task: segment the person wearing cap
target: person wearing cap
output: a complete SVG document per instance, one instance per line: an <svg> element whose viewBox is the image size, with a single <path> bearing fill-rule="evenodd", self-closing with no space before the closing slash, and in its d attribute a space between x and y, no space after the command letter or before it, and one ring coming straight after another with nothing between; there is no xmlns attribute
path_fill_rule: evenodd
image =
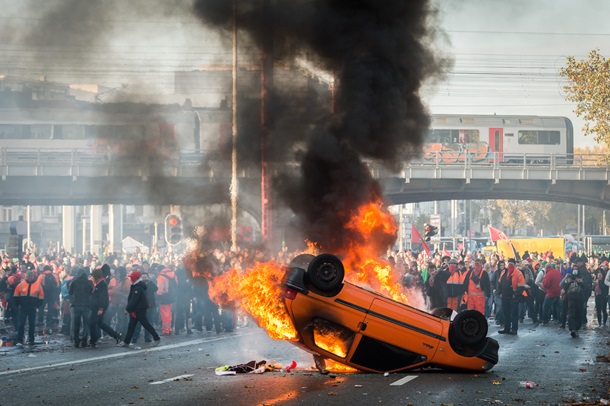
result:
<svg viewBox="0 0 610 406"><path fill-rule="evenodd" d="M479 258L475 259L473 268L467 272L464 278L464 284L463 284L466 294L466 304L468 309L473 309L478 311L485 316L485 304L488 297L490 296L491 292L490 282L488 273L483 270L482 262Z"/></svg>
<svg viewBox="0 0 610 406"><path fill-rule="evenodd" d="M19 309L19 317L17 343L23 344L26 319L28 322L28 345L34 345L35 329L36 313L39 306L43 303L44 297L44 293L43 288L36 278L35 274L31 271L27 271L25 280L21 281L15 289L14 296L15 302Z"/></svg>
<svg viewBox="0 0 610 406"><path fill-rule="evenodd" d="M139 271L132 271L129 276L132 282L128 298L128 302L125 311L130 317L127 333L123 342L121 345L128 348L134 333L136 325L139 322L152 336L154 340L152 346L156 346L160 343L160 338L153 326L149 322L147 318L147 312L149 305L146 292L147 288L145 282L141 279L141 275Z"/></svg>
<svg viewBox="0 0 610 406"><path fill-rule="evenodd" d="M512 258L508 263L507 269L500 274L499 279L499 284L505 323L503 330L498 331L499 334L506 334L517 335L518 329L518 318L519 314L518 309L518 303L516 302L515 293L519 287L521 287L525 284L523 275L515 266L515 262Z"/></svg>
<svg viewBox="0 0 610 406"><path fill-rule="evenodd" d="M464 294L464 280L463 276L458 269L458 262L454 259L449 260L449 277L446 282L447 290L447 307L452 309L457 312L462 299L462 295Z"/></svg>

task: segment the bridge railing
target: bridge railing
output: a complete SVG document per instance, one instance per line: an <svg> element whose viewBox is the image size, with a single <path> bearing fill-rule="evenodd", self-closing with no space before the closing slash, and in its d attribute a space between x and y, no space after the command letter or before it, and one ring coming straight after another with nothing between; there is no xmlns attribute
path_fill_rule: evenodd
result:
<svg viewBox="0 0 610 406"><path fill-rule="evenodd" d="M76 176L133 175L147 176L151 175L174 176L225 176L230 173L231 163L216 156L196 153L182 153L169 156L151 157L147 156L137 157L124 155L99 154L87 149L5 148L0 146L0 172L2 176ZM610 162L607 156L602 154L546 154L534 153L510 154L499 152L481 154L465 150L458 156L440 152L428 152L404 164L404 169L425 167L450 168L506 168L543 169L548 170L578 168L610 169ZM367 162L375 177L396 176L373 162ZM244 169L239 165L239 177L255 177L260 175L260 171L254 168ZM299 166L295 162L286 164L286 169L294 169Z"/></svg>

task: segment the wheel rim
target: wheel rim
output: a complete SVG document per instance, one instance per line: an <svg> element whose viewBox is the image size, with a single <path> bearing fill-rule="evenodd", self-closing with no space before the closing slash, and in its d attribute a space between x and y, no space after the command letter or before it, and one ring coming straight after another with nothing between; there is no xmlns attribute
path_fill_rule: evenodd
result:
<svg viewBox="0 0 610 406"><path fill-rule="evenodd" d="M462 331L466 336L471 337L476 337L480 330L479 327L479 323L473 318L467 318L462 324Z"/></svg>
<svg viewBox="0 0 610 406"><path fill-rule="evenodd" d="M317 269L317 275L320 281L325 284L329 284L333 282L333 281L337 276L337 270L331 263L325 263L320 265Z"/></svg>

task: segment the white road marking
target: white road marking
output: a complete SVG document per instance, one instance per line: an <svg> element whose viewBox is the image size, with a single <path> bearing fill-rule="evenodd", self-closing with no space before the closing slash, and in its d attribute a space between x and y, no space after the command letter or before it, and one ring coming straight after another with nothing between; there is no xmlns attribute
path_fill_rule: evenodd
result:
<svg viewBox="0 0 610 406"><path fill-rule="evenodd" d="M413 380L419 377L417 376L407 376L403 378L390 384L390 386L400 386Z"/></svg>
<svg viewBox="0 0 610 406"><path fill-rule="evenodd" d="M157 385L179 380L183 378L187 378L195 375L191 374L184 374L186 375L175 376L177 377L170 378L160 381L151 382L150 385Z"/></svg>
<svg viewBox="0 0 610 406"><path fill-rule="evenodd" d="M0 372L0 376L4 376L18 374L35 371L46 370L92 362L130 356L146 351L150 352L161 351L188 346L193 345L224 340L234 337L232 334L224 336L200 339L173 344L164 345L162 340L161 346L155 347L147 347L140 350L129 348L124 352L96 357L80 359L58 363L26 368L15 370L9 370ZM241 334L242 337L253 333Z"/></svg>

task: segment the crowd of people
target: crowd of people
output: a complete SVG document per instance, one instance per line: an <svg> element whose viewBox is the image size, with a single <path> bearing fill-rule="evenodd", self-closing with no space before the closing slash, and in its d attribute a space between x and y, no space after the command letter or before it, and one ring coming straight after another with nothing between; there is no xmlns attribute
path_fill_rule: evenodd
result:
<svg viewBox="0 0 610 406"><path fill-rule="evenodd" d="M589 257L575 253L568 255L566 260L553 257L552 253L523 253L520 259L502 257L496 254L487 259L479 251L473 255L463 252L454 256L437 253L431 258L406 251L390 253L390 260L397 271L403 275L402 282L405 287L421 292L430 308L448 307L456 311L467 309L477 310L501 327L500 334L516 335L526 316L532 319L533 324L546 326L554 324L563 329L567 326L572 337L579 337L579 331L588 325L587 312L589 298L594 297L597 328L606 328L608 323L610 275L608 271L610 258L596 255Z"/></svg>
<svg viewBox="0 0 610 406"><path fill-rule="evenodd" d="M128 347L140 339L142 327L145 331L143 339L155 347L164 335L192 334L193 330L220 333L233 331L238 318L230 307L221 308L210 299L208 281L216 274L230 268L248 263L260 257L259 252L245 250L234 253L215 249L204 263L208 268L186 267L187 258L170 254L163 257L159 254L147 255L138 251L132 254L116 254L103 258L92 255L75 256L64 252L39 255L26 254L21 258L2 258L0 268L0 295L4 329L14 332L13 340L18 345L34 345L36 334L57 334L70 338L76 348L96 347L101 337L109 337L119 345Z"/></svg>
<svg viewBox="0 0 610 406"><path fill-rule="evenodd" d="M22 258L3 258L0 267L0 295L5 329L12 329L16 343L34 345L36 332L47 334L58 333L71 340L77 348L96 347L101 337L109 337L119 345L128 346L138 341L144 329L143 340L157 346L163 335L192 334L193 330L220 333L233 331L237 323L239 310L229 305L220 306L210 298L209 289L214 277L229 269L245 270L256 262L272 259L287 265L294 256L284 249L271 258L264 250L250 249L227 250L215 249L205 254L191 253L184 256L136 253L131 254L117 253L103 259L91 254L80 256L63 252L38 255L25 254ZM457 312L466 309L474 309L501 327L500 334L516 335L525 318L529 316L534 324L567 326L573 338L587 325L587 308L590 296L594 296L597 328L606 328L608 319L610 276L607 257L577 255L573 253L565 261L550 254L524 253L521 259L504 258L497 254L487 258L481 253L436 253L431 257L408 251L389 252L386 259L407 290L422 295L429 310L449 307Z"/></svg>

